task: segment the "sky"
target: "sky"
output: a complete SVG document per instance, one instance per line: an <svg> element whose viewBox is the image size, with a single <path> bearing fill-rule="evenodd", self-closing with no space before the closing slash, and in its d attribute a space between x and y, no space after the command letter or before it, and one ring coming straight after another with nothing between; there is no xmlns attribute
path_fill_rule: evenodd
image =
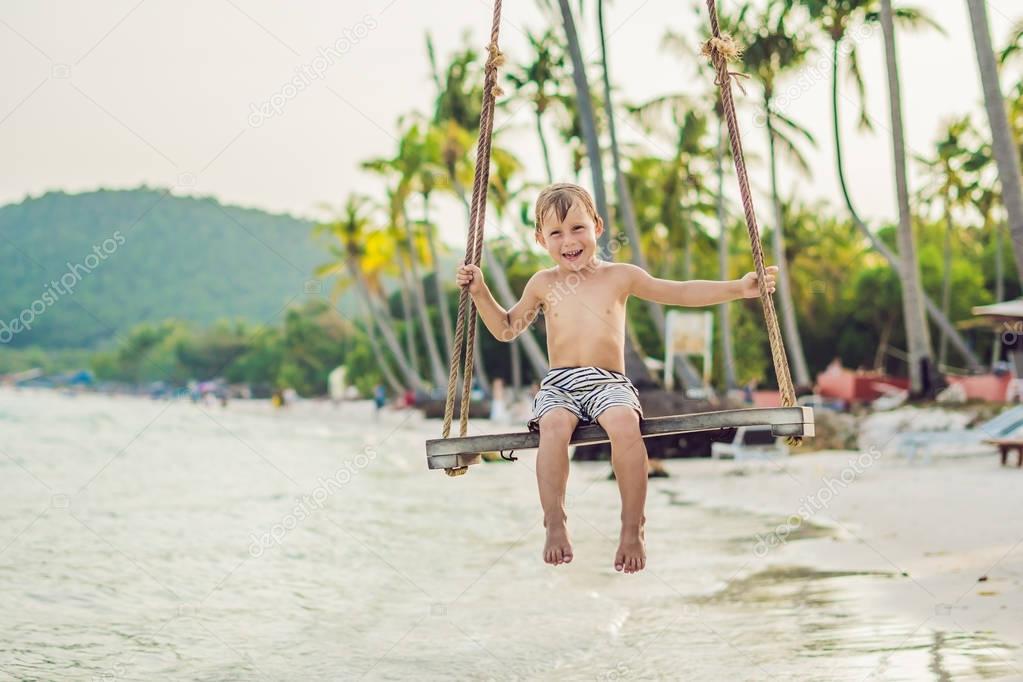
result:
<svg viewBox="0 0 1023 682"><path fill-rule="evenodd" d="M486 0L308 0L298 3L251 0L100 0L93 2L23 0L0 4L0 159L0 205L55 190L78 192L100 188L171 187L180 195L212 195L224 202L318 219L353 191L382 197L382 182L358 167L364 159L394 155L398 117L430 110L434 92L424 44L429 30L442 60L464 43L485 47L492 7ZM967 112L985 124L965 0L919 1L947 32L899 33L898 46L909 154L929 155L942 124ZM661 49L661 38L669 30L695 37L704 18L684 0L608 0L607 28L612 77L620 104L641 102L667 92L707 92L709 72ZM856 36L868 89L867 110L876 130L868 135L855 127L856 100L847 81L843 93L845 142L852 195L868 221L893 220L895 205L883 46L879 30ZM813 173L805 178L789 167L782 168L781 193L807 200L825 199L841 212L831 142L829 66L816 58L782 84L782 111L814 132L818 146L806 150ZM497 112L502 143L520 156L532 180L544 177L530 111L525 107L510 107ZM500 44L511 63L527 57L525 32L545 26L534 0L505 3ZM739 117L763 216L767 215L764 130L752 106L744 106ZM1000 46L1023 15L1017 0L988 0L994 43ZM621 116L622 141L667 156L667 146ZM443 236L453 244L465 239L464 215L453 203L439 208ZM593 10L579 25L584 54L592 61L598 57ZM569 180L567 155L555 148L555 175ZM918 180L918 164L910 161L911 181ZM286 86L297 79L304 87L293 91Z"/></svg>

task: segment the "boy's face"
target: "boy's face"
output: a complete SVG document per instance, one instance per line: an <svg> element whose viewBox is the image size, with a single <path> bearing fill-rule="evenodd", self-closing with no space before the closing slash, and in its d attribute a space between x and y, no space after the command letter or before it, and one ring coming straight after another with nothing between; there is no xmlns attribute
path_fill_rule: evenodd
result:
<svg viewBox="0 0 1023 682"><path fill-rule="evenodd" d="M597 239L603 232L602 220L598 217L595 221L579 201L575 201L563 220L559 222L556 211L550 210L542 216L542 222L535 235L538 243L546 249L556 264L569 270L578 271L583 269L592 262L597 252Z"/></svg>

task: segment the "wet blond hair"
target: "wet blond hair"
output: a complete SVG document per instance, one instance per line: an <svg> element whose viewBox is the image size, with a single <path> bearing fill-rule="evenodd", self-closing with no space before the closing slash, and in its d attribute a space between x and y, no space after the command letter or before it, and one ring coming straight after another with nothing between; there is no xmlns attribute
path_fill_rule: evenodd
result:
<svg viewBox="0 0 1023 682"><path fill-rule="evenodd" d="M600 221L591 195L581 186L571 183L555 183L542 190L536 201L535 212L535 231L541 231L541 222L544 215L553 210L559 221L563 221L575 202L579 201L588 214L593 218L595 223Z"/></svg>

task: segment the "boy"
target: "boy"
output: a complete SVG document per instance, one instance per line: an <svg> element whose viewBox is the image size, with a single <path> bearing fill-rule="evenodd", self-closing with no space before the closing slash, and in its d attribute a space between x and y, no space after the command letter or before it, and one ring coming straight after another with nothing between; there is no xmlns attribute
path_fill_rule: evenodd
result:
<svg viewBox="0 0 1023 682"><path fill-rule="evenodd" d="M507 311L497 303L484 281L480 268L462 264L455 279L460 287L467 287L488 330L498 339L509 343L531 324L541 309L545 316L550 369L534 399L530 428L541 433L535 468L546 531L544 561L550 564L570 563L573 557L564 505L568 475L568 445L577 424L595 421L606 430L611 442L613 467L622 499L620 541L614 560L615 570L633 573L645 568L644 513L647 482L647 454L640 430L641 408L637 392L624 373L626 302L630 295L668 305L706 306L760 295L755 271L738 280L677 282L654 278L638 266L599 260L596 241L605 229L589 194L578 185L565 183L550 185L537 197L535 240L549 252L555 266L537 273L527 283L520 300ZM776 267L768 267L767 290L774 292Z"/></svg>

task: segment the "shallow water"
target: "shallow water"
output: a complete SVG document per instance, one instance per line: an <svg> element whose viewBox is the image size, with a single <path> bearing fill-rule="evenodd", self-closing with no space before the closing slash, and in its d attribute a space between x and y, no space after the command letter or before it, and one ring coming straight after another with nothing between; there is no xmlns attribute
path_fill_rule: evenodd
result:
<svg viewBox="0 0 1023 682"><path fill-rule="evenodd" d="M618 494L602 463L574 464L568 505L577 560L568 567L549 568L539 560L543 537L529 452L518 463L477 466L457 480L426 469L423 442L440 428L412 413L386 413L376 421L368 404L302 404L276 412L264 403L233 403L228 407L0 389L0 679L29 679L642 679L957 680L1011 677L1008 647L985 633L949 633L867 610L871 590L898 575L816 571L809 567L766 564L752 552L755 536L777 526L780 520L686 502L683 462L672 463L674 478L652 482L648 507L649 569L637 576L618 575L611 566L617 532ZM830 542L828 530L816 527L798 542Z"/></svg>

